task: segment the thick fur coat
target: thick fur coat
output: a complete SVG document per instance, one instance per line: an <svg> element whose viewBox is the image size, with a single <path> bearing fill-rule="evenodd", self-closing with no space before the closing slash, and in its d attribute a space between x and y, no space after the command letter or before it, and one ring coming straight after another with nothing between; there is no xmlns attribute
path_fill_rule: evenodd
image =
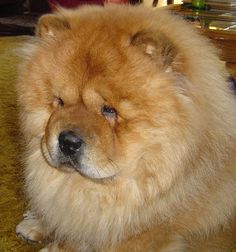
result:
<svg viewBox="0 0 236 252"><path fill-rule="evenodd" d="M201 36L182 20L162 10L154 10L138 7L112 5L103 7L85 7L75 10L60 9L57 13L44 16L40 19L36 39L25 47L25 63L21 68L17 87L19 103L21 110L21 125L26 141L25 168L26 188L30 201L30 206L40 225L41 240L49 236L52 242L44 251L159 251L163 252L206 251L230 251L235 243L236 174L236 100L228 87L224 66L220 61L216 50L207 39ZM59 147L59 134L66 130L74 131L84 141L78 157L64 157Z"/></svg>

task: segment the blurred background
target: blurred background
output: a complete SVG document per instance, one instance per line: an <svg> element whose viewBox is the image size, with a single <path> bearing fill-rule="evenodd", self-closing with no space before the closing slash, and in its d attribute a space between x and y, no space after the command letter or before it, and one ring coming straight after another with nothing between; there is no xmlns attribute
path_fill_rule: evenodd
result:
<svg viewBox="0 0 236 252"><path fill-rule="evenodd" d="M34 31L34 27L39 16L45 13L52 11L56 5L58 5L69 8L78 6L84 4L97 4L102 5L105 3L121 3L140 4L142 3L147 6L160 7L165 6L169 4L177 4L182 3L182 0L0 0L0 35L21 35L23 34L28 35L32 35Z"/></svg>
<svg viewBox="0 0 236 252"><path fill-rule="evenodd" d="M113 3L124 4L128 3L133 4L143 4L146 6L157 8L167 6L172 9L176 9L180 14L180 12L190 21L197 23L202 27L209 26L210 29L223 29L236 30L236 0L0 0L0 35L33 35L35 25L39 16L44 13L50 12L58 5L68 8L75 7L85 4L97 4L102 5L106 3Z"/></svg>

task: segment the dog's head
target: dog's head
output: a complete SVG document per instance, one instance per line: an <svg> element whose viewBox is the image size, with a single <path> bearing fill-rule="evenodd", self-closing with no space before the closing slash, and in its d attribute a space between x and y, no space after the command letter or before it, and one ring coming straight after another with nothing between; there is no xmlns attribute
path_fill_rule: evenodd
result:
<svg viewBox="0 0 236 252"><path fill-rule="evenodd" d="M72 172L79 172L85 176L94 179L112 178L116 176L138 176L144 172L147 177L154 173L166 180L178 171L172 171L172 161L180 163L179 148L183 152L186 143L191 141L187 140L190 123L189 114L193 114L187 79L184 76L186 71L184 55L180 51L177 44L173 41L162 31L145 21L145 17L127 12L117 15L115 8L110 7L110 11L105 11L101 7L96 8L77 11L63 11L57 14L45 15L40 19L37 32L40 42L25 67L20 92L20 99L25 111L23 122L27 132L41 140L42 153L49 164L57 169ZM168 162L170 169L163 169Z"/></svg>

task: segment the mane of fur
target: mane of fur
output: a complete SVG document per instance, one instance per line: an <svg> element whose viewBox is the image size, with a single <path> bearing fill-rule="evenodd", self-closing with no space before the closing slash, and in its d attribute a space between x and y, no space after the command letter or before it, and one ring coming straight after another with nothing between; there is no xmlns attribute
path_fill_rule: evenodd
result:
<svg viewBox="0 0 236 252"><path fill-rule="evenodd" d="M134 13L131 7L122 7L106 6L107 13L115 18L122 20L122 15L126 17L126 22L132 23L131 20L142 15L134 30L155 26L170 37L186 55L190 65L186 70L190 95L179 94L181 102L185 105L191 123L186 129L182 142L174 141L180 136L163 137L166 149L172 153L167 153L161 163L155 159L155 150L151 149L149 155L144 155L142 160L137 164L137 169L145 169L153 175L144 184L140 177L116 178L116 180L103 183L91 181L86 178L72 174L60 172L48 165L42 156L40 149L40 139L34 137L29 144L26 162L26 187L30 198L31 206L43 219L47 226L47 231L49 235L53 230L58 240L69 240L74 246L83 249L102 247L114 244L123 239L140 233L159 224L167 223L173 226L177 233L184 234L188 232L206 234L215 230L221 225L226 225L233 217L235 210L236 195L235 176L232 169L226 165L235 150L236 132L235 100L227 87L226 74L218 58L217 51L206 40L202 38L178 18L170 15L163 11L154 11L138 7ZM30 61L38 47L42 47L45 42L38 39L24 50L26 61ZM24 127L36 124L38 118L26 117L23 111ZM76 19L77 11L60 10L64 16L70 20ZM81 16L94 11L92 7L87 7L79 11ZM178 174L177 166L184 166L186 171L182 174ZM193 213L191 220L185 215L189 211ZM98 13L104 10L96 7ZM122 21L117 26L125 26ZM155 174L158 165L159 174ZM167 184L169 176L171 183ZM166 177L163 181L161 176ZM117 12L116 8L122 10ZM29 128L25 128L26 133Z"/></svg>

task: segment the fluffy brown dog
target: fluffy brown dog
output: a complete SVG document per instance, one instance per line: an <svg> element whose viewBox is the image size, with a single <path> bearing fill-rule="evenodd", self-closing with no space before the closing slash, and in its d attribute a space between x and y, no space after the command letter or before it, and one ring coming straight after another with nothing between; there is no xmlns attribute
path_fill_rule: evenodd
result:
<svg viewBox="0 0 236 252"><path fill-rule="evenodd" d="M235 173L236 155L236 101L227 86L226 74L214 48L183 21L161 10L152 10L141 7L119 6L85 7L75 10L61 10L57 13L43 16L39 22L37 39L25 50L27 56L19 78L18 88L22 127L27 143L25 176L27 191L33 216L29 214L17 227L17 233L26 239L39 241L48 240L52 242L42 251L120 251L124 252L141 251L181 252L198 251L231 251L234 241L236 196Z"/></svg>

